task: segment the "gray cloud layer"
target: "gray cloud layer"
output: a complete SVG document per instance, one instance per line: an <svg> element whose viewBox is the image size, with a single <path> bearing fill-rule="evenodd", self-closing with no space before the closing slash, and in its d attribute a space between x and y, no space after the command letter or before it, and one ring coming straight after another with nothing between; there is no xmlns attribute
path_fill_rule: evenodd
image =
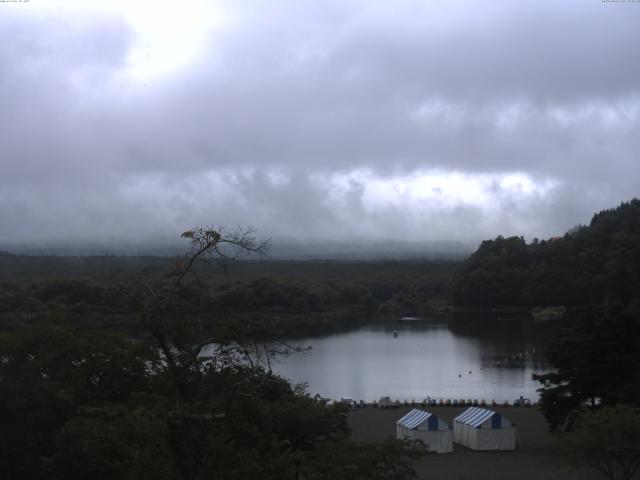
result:
<svg viewBox="0 0 640 480"><path fill-rule="evenodd" d="M637 195L640 185L640 55L640 4L591 1L481 2L390 2L332 1L328 2L269 2L240 7L238 1L215 4L227 21L209 31L195 59L177 69L146 76L128 75L130 53L140 39L124 15L78 9L50 10L31 4L0 7L0 28L0 58L0 242L93 239L167 238L188 226L201 223L254 225L267 235L303 238L406 238L412 240L475 240L502 234L548 237L589 219L591 213Z"/></svg>

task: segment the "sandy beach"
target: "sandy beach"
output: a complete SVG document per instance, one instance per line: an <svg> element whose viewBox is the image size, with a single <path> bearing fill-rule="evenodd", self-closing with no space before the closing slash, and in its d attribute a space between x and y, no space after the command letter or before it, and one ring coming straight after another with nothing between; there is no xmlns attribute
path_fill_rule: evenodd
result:
<svg viewBox="0 0 640 480"><path fill-rule="evenodd" d="M415 463L419 479L470 480L474 479L511 480L535 480L576 479L587 480L603 478L601 474L588 467L572 471L563 460L548 430L543 415L535 408L497 407L497 411L515 423L519 433L520 448L515 451L499 452L486 452L474 451L454 443L454 452L445 454L429 454ZM396 420L409 411L411 407L401 407L397 409L382 409L370 407L350 411L349 420L353 439L357 441L379 441L396 435ZM435 407L424 409L432 412L451 424L454 417L461 413L464 409L459 407Z"/></svg>

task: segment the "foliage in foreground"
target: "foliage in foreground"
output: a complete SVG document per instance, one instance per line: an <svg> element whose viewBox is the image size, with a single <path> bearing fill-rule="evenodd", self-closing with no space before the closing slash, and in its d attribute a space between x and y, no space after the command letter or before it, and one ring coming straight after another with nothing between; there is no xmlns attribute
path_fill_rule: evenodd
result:
<svg viewBox="0 0 640 480"><path fill-rule="evenodd" d="M180 312L180 286L197 260L207 256L226 261L237 252L261 252L266 245L255 241L250 231L239 230L228 235L213 229L197 229L183 233L194 249L172 275L142 280L137 284L121 288L136 306L139 324L146 333L144 342L85 328L74 328L59 319L49 318L36 327L0 337L0 471L11 480L44 479L64 480L139 479L362 479L399 480L416 476L410 460L424 452L422 446L394 440L382 445L350 443L344 407L326 407L271 372L270 358L297 349L280 340L266 321L229 322L215 337L204 338L199 319Z"/></svg>
<svg viewBox="0 0 640 480"><path fill-rule="evenodd" d="M345 412L338 407L326 407L260 367L250 368L224 355L190 370L181 392L176 389L172 372L161 368L155 351L121 337L107 335L103 332L78 331L66 326L49 323L26 332L5 336L0 347L3 354L0 376L0 469L11 479L107 479L292 478L353 478L390 479L413 478L411 460L417 453L398 441L383 445L356 444L349 441Z"/></svg>
<svg viewBox="0 0 640 480"><path fill-rule="evenodd" d="M640 367L640 299L634 298L626 303L619 299L613 299L602 313L581 319L571 328L560 333L548 348L547 356L557 370L534 377L544 384L540 390L542 410L552 429L557 431L567 457L576 465L587 464L601 472L611 480L617 479L630 480L640 465Z"/></svg>
<svg viewBox="0 0 640 480"><path fill-rule="evenodd" d="M594 468L612 480L619 478L623 480L631 480L640 467L640 410L627 407L606 407L594 412L584 412L577 418L575 429L571 432L566 432L558 436L565 454L576 466L586 464Z"/></svg>
<svg viewBox="0 0 640 480"><path fill-rule="evenodd" d="M620 404L640 406L640 319L640 301L635 300L626 306L620 303L611 304L603 313L583 318L572 327L564 330L553 340L547 351L547 357L556 369L546 374L533 376L544 385L540 388L542 410L552 429L571 429L577 414L584 410L596 408L600 405L613 406Z"/></svg>

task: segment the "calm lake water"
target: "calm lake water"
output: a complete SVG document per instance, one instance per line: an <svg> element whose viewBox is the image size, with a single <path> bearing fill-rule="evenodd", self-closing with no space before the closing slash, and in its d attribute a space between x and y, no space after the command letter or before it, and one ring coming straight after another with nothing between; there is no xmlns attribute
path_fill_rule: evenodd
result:
<svg viewBox="0 0 640 480"><path fill-rule="evenodd" d="M345 332L296 340L297 345L311 345L311 351L279 359L273 370L294 383L307 382L309 393L333 399L348 398L371 401L387 396L401 400L421 400L426 397L447 398L481 399L511 402L521 396L537 401L539 384L531 379L532 374L548 371L551 367L546 363L543 353L548 334L528 326L495 324L487 327L468 326L450 327L446 323L426 322L399 322L385 325L372 325ZM394 338L394 330L399 332Z"/></svg>

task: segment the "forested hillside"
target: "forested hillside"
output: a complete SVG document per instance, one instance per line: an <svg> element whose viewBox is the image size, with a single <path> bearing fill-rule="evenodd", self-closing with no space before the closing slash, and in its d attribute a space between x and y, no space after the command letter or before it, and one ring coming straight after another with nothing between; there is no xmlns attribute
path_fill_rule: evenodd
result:
<svg viewBox="0 0 640 480"><path fill-rule="evenodd" d="M588 226L578 226L560 237L526 243L522 237L498 238L482 242L478 249L466 260L455 274L453 284L453 298L456 306L479 306L483 307L563 305L567 306L598 305L615 296L626 304L640 289L640 200L634 199L615 208L595 214Z"/></svg>

